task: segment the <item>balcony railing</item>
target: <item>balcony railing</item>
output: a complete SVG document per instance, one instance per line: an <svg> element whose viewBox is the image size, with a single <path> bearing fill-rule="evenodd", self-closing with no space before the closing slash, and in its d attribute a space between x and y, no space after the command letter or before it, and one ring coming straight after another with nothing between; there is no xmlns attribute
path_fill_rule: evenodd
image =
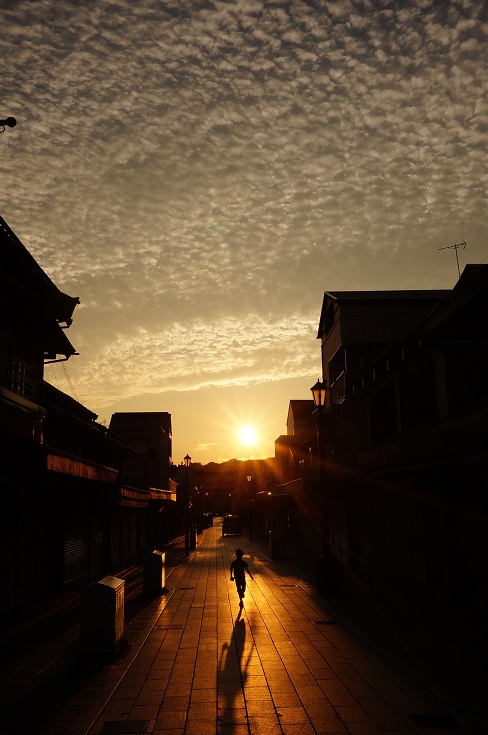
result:
<svg viewBox="0 0 488 735"><path fill-rule="evenodd" d="M342 403L347 395L350 395L350 388L352 382L359 372L358 370L344 370L330 386L330 401L332 405Z"/></svg>

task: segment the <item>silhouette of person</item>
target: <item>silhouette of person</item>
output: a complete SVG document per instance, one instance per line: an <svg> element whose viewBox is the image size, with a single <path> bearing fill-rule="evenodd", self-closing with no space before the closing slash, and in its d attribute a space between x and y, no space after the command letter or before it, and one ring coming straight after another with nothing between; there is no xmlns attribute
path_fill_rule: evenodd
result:
<svg viewBox="0 0 488 735"><path fill-rule="evenodd" d="M247 562L243 560L243 551L240 549L236 549L235 553L236 559L232 561L230 568L230 578L232 582L235 579L237 591L240 599L240 607L243 607L243 599L245 595L246 585L246 572L253 580L253 577L249 570Z"/></svg>

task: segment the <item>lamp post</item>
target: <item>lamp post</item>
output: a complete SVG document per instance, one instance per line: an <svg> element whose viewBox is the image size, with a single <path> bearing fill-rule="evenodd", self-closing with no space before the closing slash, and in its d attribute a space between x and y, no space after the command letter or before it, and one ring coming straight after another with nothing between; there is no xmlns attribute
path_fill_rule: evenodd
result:
<svg viewBox="0 0 488 735"><path fill-rule="evenodd" d="M320 591L326 593L336 593L341 585L341 571L337 560L333 557L330 546L329 521L329 516L327 508L330 490L327 486L327 471L323 447L325 424L324 420L327 391L327 383L319 381L311 388L317 417L317 448L318 470L319 514L321 533L321 556L317 561L317 585Z"/></svg>
<svg viewBox="0 0 488 735"><path fill-rule="evenodd" d="M184 457L184 461L186 468L186 480L184 502L184 518L185 540L185 555L188 556L190 552L190 512L189 508L190 498L189 471L191 462L191 458L188 454Z"/></svg>
<svg viewBox="0 0 488 735"><path fill-rule="evenodd" d="M197 504L197 534L200 535L203 531L203 509L204 507L203 502L203 498L204 486L201 482L198 487Z"/></svg>
<svg viewBox="0 0 488 735"><path fill-rule="evenodd" d="M249 540L252 540L253 526L253 519L252 515L253 511L252 498L252 475L247 473L246 478L246 492L245 496L246 512L246 518L248 525Z"/></svg>
<svg viewBox="0 0 488 735"><path fill-rule="evenodd" d="M325 473L322 468L322 462L321 439L322 441L321 422L322 414L325 409L327 390L326 381L322 382L319 379L311 389L317 418L316 432L317 448L318 474L319 510L320 534L320 545L323 559L326 545L326 535L325 526L328 521L325 512L324 489Z"/></svg>

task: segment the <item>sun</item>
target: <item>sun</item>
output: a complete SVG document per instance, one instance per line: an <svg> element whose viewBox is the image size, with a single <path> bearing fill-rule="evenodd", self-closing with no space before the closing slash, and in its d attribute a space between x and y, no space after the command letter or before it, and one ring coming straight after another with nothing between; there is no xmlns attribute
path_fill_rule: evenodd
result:
<svg viewBox="0 0 488 735"><path fill-rule="evenodd" d="M247 425L243 425L238 429L238 433L239 439L241 443L247 446L251 446L255 444L257 439L257 433L253 426Z"/></svg>

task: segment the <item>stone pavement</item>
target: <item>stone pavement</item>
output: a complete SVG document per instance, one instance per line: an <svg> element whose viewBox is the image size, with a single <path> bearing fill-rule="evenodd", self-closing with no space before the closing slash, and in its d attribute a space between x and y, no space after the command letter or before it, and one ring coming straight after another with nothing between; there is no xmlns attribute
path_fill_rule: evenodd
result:
<svg viewBox="0 0 488 735"><path fill-rule="evenodd" d="M7 718L0 719L0 732L49 735L96 735L145 732L166 735L377 735L447 735L455 732L464 735L487 731L465 721L460 712L451 709L368 645L341 620L286 561L272 562L263 550L243 537L222 536L219 524L201 534L197 550L189 562L173 568L167 578L167 594L149 600L138 594L139 611L131 617L125 632L129 645L125 656L109 665L83 669L73 665L74 640L64 659L66 665L35 689L25 690L11 701ZM241 610L234 583L230 581L229 567L236 548L242 547L255 581L249 581L244 606ZM45 701L53 692L53 685L65 690L54 711L44 710L42 723L31 703Z"/></svg>

